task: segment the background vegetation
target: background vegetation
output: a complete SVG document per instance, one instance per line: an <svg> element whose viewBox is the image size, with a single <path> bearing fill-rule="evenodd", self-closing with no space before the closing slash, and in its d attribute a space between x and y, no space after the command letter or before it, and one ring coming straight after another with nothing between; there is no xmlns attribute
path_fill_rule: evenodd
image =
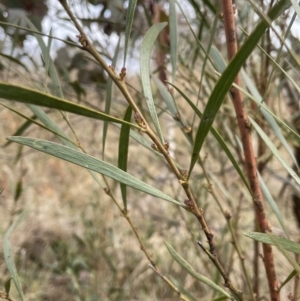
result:
<svg viewBox="0 0 300 301"><path fill-rule="evenodd" d="M0 68L1 125L0 226L2 241L0 273L1 282L0 297L9 300L266 300L299 300L299 244L300 207L298 167L300 155L298 127L299 61L299 43L297 33L300 9L295 1L236 1L235 6L226 1L182 1L79 1L2 1L0 5L1 45ZM238 52L230 52L229 21L236 22L236 29ZM244 139L250 132L255 161L250 161ZM241 96L246 115L237 114L237 95ZM250 164L258 175L259 186L249 175ZM276 275L271 276L273 255ZM266 247L276 245L271 250L267 259ZM241 120L245 131L241 132L237 121ZM233 83L238 73L242 81Z"/></svg>

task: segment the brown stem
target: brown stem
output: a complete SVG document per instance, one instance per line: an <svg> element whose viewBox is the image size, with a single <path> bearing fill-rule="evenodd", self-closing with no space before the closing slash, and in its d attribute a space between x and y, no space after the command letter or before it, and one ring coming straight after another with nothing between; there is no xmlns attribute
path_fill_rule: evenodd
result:
<svg viewBox="0 0 300 301"><path fill-rule="evenodd" d="M253 201L256 218L260 232L269 232L270 230L264 207L264 203L262 193L258 181L256 161L251 137L251 125L248 119L245 109L242 94L237 88L233 87L230 90L236 114L239 128L242 141L245 159L245 166L253 197ZM237 52L237 46L236 31L233 8L231 0L222 0L222 4L227 45L228 57L229 61ZM263 244L264 264L267 276L271 299L273 301L279 301L280 297L278 289L278 283L275 269L273 253L271 245ZM240 86L240 78L238 74L235 80L236 85Z"/></svg>
<svg viewBox="0 0 300 301"><path fill-rule="evenodd" d="M197 243L201 248L208 256L209 258L214 264L220 273L224 280L224 286L228 288L237 296L239 300L243 301L244 300L243 296L243 292L235 288L231 282L227 274L222 266L216 256L212 255L202 244L200 241L197 241Z"/></svg>

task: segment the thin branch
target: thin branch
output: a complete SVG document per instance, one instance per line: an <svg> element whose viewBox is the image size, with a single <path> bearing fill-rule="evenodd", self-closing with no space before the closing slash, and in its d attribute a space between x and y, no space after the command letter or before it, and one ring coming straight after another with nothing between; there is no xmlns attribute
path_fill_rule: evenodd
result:
<svg viewBox="0 0 300 301"><path fill-rule="evenodd" d="M161 142L157 136L152 130L143 116L136 103L133 99L127 88L125 80L126 74L126 68L124 67L119 75L115 72L114 67L108 66L102 56L97 51L90 41L68 5L66 0L59 0L80 34L78 38L82 46L82 49L90 53L108 74L114 82L127 101L132 107L135 113L135 120L139 126L143 128L143 132L153 141L156 148L165 158L174 174L175 174L185 192L187 197L184 208L195 216L200 224L209 245L209 252L207 249L207 254L215 259L212 260L219 270L224 272L223 268L218 261L216 255L216 248L213 239L214 235L209 228L204 217L204 214L202 209L198 207L196 200L191 190L187 177L187 171L182 171L178 169L176 165L165 146ZM241 300L243 300L242 293L233 286L225 273L221 273L224 278L227 287Z"/></svg>
<svg viewBox="0 0 300 301"><path fill-rule="evenodd" d="M265 212L263 196L259 185L257 173L257 168L251 136L251 124L248 119L245 109L242 94L237 88L233 87L230 90L236 114L239 128L242 141L245 159L245 166L253 197L253 202L256 218L260 231L264 233L271 231L269 225ZM232 0L222 0L223 14L227 45L228 57L229 61L237 52L238 46L237 48L236 30ZM280 297L278 289L278 282L276 274L273 253L271 245L263 244L264 264L267 276L271 299L273 301L279 301ZM236 85L240 85L240 78L238 74L235 80Z"/></svg>

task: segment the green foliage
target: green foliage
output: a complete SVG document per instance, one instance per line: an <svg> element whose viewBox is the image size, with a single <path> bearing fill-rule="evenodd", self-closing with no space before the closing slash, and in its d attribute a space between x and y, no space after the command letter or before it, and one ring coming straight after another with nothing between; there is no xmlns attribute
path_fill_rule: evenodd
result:
<svg viewBox="0 0 300 301"><path fill-rule="evenodd" d="M4 287L0 289L0 297L9 300L170 300L249 300L270 299L273 290L280 293L282 300L298 300L299 250L295 221L289 217L294 214L300 226L299 175L299 109L296 102L300 89L297 83L299 68L288 16L299 14L296 1L281 0L271 7L258 7L252 0L236 2L238 10L236 14L238 51L229 63L225 58L227 53L224 24L219 1L163 1L156 3L141 1L62 1L56 13L61 30L51 29L49 35L41 31L41 19L28 21L24 13L23 1L15 1L8 8L22 7L22 21L8 24L1 4L1 23L6 33L20 31L22 43L17 44L17 35L1 41L0 66L4 72L0 79L1 114L5 117L2 128L1 197L3 255L6 267L1 269L0 276ZM244 126L251 135L252 150L245 149L245 134L237 125L238 113L233 87L243 95L242 107L248 114ZM260 243L274 246L274 263L278 273L278 287L268 286L273 265L265 258L261 261ZM26 38L35 40L38 57L26 49ZM273 227L281 235L251 232L255 229L267 232ZM233 81L240 75L244 82L239 86ZM82 34L75 37L73 23ZM264 196L267 206L260 202L260 191ZM252 162L247 156L252 152L257 157ZM64 42L65 46L57 50L57 42ZM48 3L36 9L47 11ZM72 28L65 36L62 28ZM58 56L53 60L54 50Z"/></svg>

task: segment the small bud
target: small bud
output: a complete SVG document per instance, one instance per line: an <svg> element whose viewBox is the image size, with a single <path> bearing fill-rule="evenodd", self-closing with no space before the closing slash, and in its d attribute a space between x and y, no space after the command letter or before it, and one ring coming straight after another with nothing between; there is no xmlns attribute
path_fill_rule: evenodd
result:
<svg viewBox="0 0 300 301"><path fill-rule="evenodd" d="M179 121L181 120L180 114L178 112L173 116L174 120Z"/></svg>
<svg viewBox="0 0 300 301"><path fill-rule="evenodd" d="M185 126L182 128L184 132L188 134L191 133L192 129L190 126Z"/></svg>
<svg viewBox="0 0 300 301"><path fill-rule="evenodd" d="M119 73L119 78L122 82L126 76L126 69L124 66L121 70L120 75Z"/></svg>
<svg viewBox="0 0 300 301"><path fill-rule="evenodd" d="M151 145L152 149L155 149L153 150L158 151L158 148L156 144L154 143L152 144Z"/></svg>
<svg viewBox="0 0 300 301"><path fill-rule="evenodd" d="M80 43L84 48L88 46L88 42L87 41L84 37L83 35L76 35L76 36L78 39Z"/></svg>
<svg viewBox="0 0 300 301"><path fill-rule="evenodd" d="M144 120L140 115L140 114L136 112L134 115L135 122L141 127L144 129L146 128L146 124Z"/></svg>
<svg viewBox="0 0 300 301"><path fill-rule="evenodd" d="M228 220L230 220L232 216L232 214L227 210L225 210L224 215L225 213L225 218Z"/></svg>
<svg viewBox="0 0 300 301"><path fill-rule="evenodd" d="M192 201L188 199L186 199L185 198L184 203L189 209L193 209L194 207L194 205Z"/></svg>

